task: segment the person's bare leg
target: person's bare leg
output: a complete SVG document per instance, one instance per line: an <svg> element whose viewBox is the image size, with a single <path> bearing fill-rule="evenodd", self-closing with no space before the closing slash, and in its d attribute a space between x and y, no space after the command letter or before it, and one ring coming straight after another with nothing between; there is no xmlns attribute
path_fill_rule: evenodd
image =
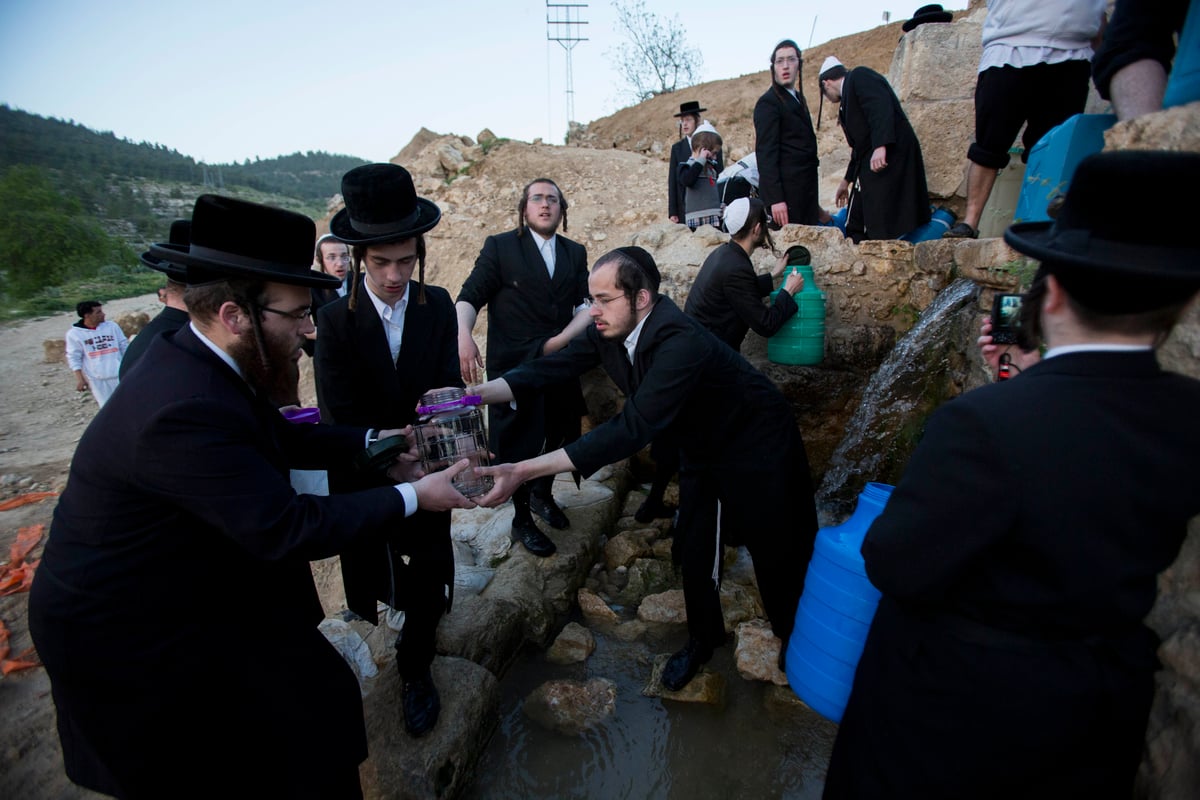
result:
<svg viewBox="0 0 1200 800"><path fill-rule="evenodd" d="M1112 103L1119 120L1127 120L1149 113L1161 110L1168 76L1160 63L1151 59L1143 59L1132 63L1118 71L1113 77L1110 84L1110 92Z"/></svg>
<svg viewBox="0 0 1200 800"><path fill-rule="evenodd" d="M968 173L968 190L966 211L963 220L974 229L978 231L983 209L990 195L997 177L998 170L981 166L974 162L970 162Z"/></svg>

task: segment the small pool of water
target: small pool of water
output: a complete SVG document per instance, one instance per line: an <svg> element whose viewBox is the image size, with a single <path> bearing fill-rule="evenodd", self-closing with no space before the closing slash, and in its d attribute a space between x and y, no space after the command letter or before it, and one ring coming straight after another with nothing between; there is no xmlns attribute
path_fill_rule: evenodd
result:
<svg viewBox="0 0 1200 800"><path fill-rule="evenodd" d="M798 702L790 689L740 678L733 662L733 636L706 666L726 677L725 701L722 708L642 696L656 654L673 652L687 640L683 631L665 638L626 642L596 633L597 649L586 662L561 666L547 662L540 651L530 650L514 664L501 684L500 723L476 770L476 780L463 796L469 800L576 798L598 799L623 798L755 798L819 798L837 727ZM544 682L559 679L584 680L604 677L617 683L616 711L601 725L578 736L567 736L545 729L522 713L523 698Z"/></svg>

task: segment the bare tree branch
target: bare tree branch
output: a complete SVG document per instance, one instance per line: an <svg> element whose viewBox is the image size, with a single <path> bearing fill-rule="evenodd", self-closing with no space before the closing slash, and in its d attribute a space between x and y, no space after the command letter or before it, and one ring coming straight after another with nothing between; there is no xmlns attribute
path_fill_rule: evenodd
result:
<svg viewBox="0 0 1200 800"><path fill-rule="evenodd" d="M609 51L614 67L628 85L629 91L639 102L659 94L674 92L679 87L692 85L699 80L703 63L702 54L696 49L688 47L685 32L677 15L666 21L646 10L644 0L615 0L612 4L617 13L619 30L627 37L614 51Z"/></svg>

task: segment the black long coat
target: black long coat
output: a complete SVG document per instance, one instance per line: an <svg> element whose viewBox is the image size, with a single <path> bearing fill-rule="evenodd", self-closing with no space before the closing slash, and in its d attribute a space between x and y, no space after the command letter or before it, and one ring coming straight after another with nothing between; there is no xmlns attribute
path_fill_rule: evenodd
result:
<svg viewBox="0 0 1200 800"><path fill-rule="evenodd" d="M781 290L769 306L762 299L771 293L774 279L768 274L756 274L749 256L736 242L729 241L715 249L705 260L689 292L684 311L693 317L733 349L739 351L749 328L765 338L774 335L799 309L789 292Z"/></svg>
<svg viewBox="0 0 1200 800"><path fill-rule="evenodd" d="M154 339L178 330L189 323L189 316L187 311L168 306L163 308L130 342L122 358L119 370L119 378L124 379L127 373L143 356Z"/></svg>
<svg viewBox="0 0 1200 800"><path fill-rule="evenodd" d="M745 541L752 555L765 607L775 633L785 640L790 633L817 527L807 456L789 403L770 380L661 294L641 331L631 364L622 341L603 338L592 325L563 350L521 366L505 375L519 406L536 395L540 388L601 365L627 398L621 412L565 448L574 465L585 477L603 466L631 456L671 429L678 441L680 452L680 537L715 543L715 506L722 503L722 536ZM719 600L710 576L713 560L710 556L696 585L705 587L706 600L687 590L689 628L715 644L722 628ZM703 606L707 612L702 621L692 611ZM685 560L685 585L694 579Z"/></svg>
<svg viewBox="0 0 1200 800"><path fill-rule="evenodd" d="M120 796L163 797L179 794L182 780L190 797L250 792L264 796L318 797L329 769L352 770L367 753L359 688L351 670L316 628L323 616L308 561L333 555L385 524L404 525L404 502L391 487L337 497L297 496L289 483L289 468L329 468L361 449L365 429L288 424L186 327L155 340L81 438L29 597L30 633L51 680L67 774L80 785Z"/></svg>
<svg viewBox="0 0 1200 800"><path fill-rule="evenodd" d="M555 274L551 279L532 233L520 235L515 230L487 237L471 272L458 295L457 302L467 302L477 310L488 306L486 365L489 378L499 377L513 367L542 356L546 340L560 332L573 319L574 311L588 297L587 249L562 235L556 236ZM488 408L489 433L492 450L504 461L519 460L537 455L544 449L554 450L579 436L581 417L586 411L578 378L547 389L544 395L515 411L504 404Z"/></svg>
<svg viewBox="0 0 1200 800"><path fill-rule="evenodd" d="M830 764L827 797L1131 797L1153 691L1158 639L1142 622L1156 599L1157 575L1176 559L1190 518L1200 512L1200 473L1194 463L1200 444L1200 382L1160 370L1152 353L1081 352L1049 358L1015 378L967 393L938 409L889 502L862 545L869 578L884 593L863 653Z"/></svg>
<svg viewBox="0 0 1200 800"><path fill-rule="evenodd" d="M844 178L852 185L858 179L861 189L853 202L861 204L862 230L847 229L853 239L893 239L910 232L929 221L931 212L923 159L919 141L895 94L884 76L866 67L856 67L845 75L839 109L839 121L852 152ZM888 166L878 173L870 169L871 153L879 146L886 146Z"/></svg>
<svg viewBox="0 0 1200 800"><path fill-rule="evenodd" d="M816 225L819 221L818 165L817 144L810 113L802 92L798 92L796 97L774 84L757 101L753 115L756 139L755 151L759 176L759 195L769 210L774 203L787 202L790 224Z"/></svg>
<svg viewBox="0 0 1200 800"><path fill-rule="evenodd" d="M392 428L417 422L416 408L422 394L432 389L462 385L457 352L457 321L448 292L441 287L425 285L427 303L418 304L416 282L411 285L399 358L393 363L383 325L360 277L356 310L349 311L349 295L321 307L314 363L318 401L323 422ZM414 573L439 576L446 592L452 590L454 565L450 537L450 512L417 511L402 529L396 527L389 538L390 550L374 541L343 552L341 560L348 607L364 618L375 621L377 600L395 608L445 606L444 594L435 591L433 596L411 596L413 587L421 584ZM329 472L330 490L335 493L391 484L384 476L343 469ZM398 557L419 544L421 558L412 557L407 565Z"/></svg>

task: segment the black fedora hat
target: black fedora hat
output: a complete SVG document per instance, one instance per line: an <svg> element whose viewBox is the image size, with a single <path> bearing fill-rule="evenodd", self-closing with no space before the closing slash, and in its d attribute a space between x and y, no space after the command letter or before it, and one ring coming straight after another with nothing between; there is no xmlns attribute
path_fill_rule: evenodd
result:
<svg viewBox="0 0 1200 800"><path fill-rule="evenodd" d="M142 264L158 271L165 273L168 279L181 283L185 283L187 279L187 271L185 266L160 258L156 258L149 252L144 252L140 257ZM180 245L185 248L190 244L191 219L177 219L171 223L169 234L169 244L174 245Z"/></svg>
<svg viewBox="0 0 1200 800"><path fill-rule="evenodd" d="M338 278L311 270L312 242L315 236L315 224L306 216L289 211L218 195L202 195L196 201L192 215L188 245L159 243L151 245L148 256L186 267L186 283L198 284L233 278L255 278L273 282L314 287L339 285Z"/></svg>
<svg viewBox="0 0 1200 800"><path fill-rule="evenodd" d="M378 163L357 167L344 174L342 181L342 194L346 205L330 220L330 232L341 241L354 245L378 244L412 238L430 230L438 224L441 214L437 205L431 201L417 196L411 176L405 168L392 163Z"/></svg>
<svg viewBox="0 0 1200 800"><path fill-rule="evenodd" d="M1070 294L1087 307L1102 313L1136 313L1183 302L1200 289L1200 244L1191 228L1194 214L1189 204L1176 201L1160 202L1152 220L1136 220L1129 204L1114 201L1117 195L1171 185L1188 186L1200 181L1200 154L1162 151L1119 151L1094 154L1079 162L1058 217L1052 221L1017 223L1008 228L1003 237L1012 248L1041 261L1043 271L1055 275Z"/></svg>
<svg viewBox="0 0 1200 800"><path fill-rule="evenodd" d="M952 13L944 10L941 4L929 4L921 7L914 13L913 17L903 23L902 30L907 33L920 25L926 23L946 23L952 21Z"/></svg>
<svg viewBox="0 0 1200 800"><path fill-rule="evenodd" d="M672 116L679 117L687 115L699 114L705 112L707 109L700 106L699 101L686 101L680 105L680 111Z"/></svg>

